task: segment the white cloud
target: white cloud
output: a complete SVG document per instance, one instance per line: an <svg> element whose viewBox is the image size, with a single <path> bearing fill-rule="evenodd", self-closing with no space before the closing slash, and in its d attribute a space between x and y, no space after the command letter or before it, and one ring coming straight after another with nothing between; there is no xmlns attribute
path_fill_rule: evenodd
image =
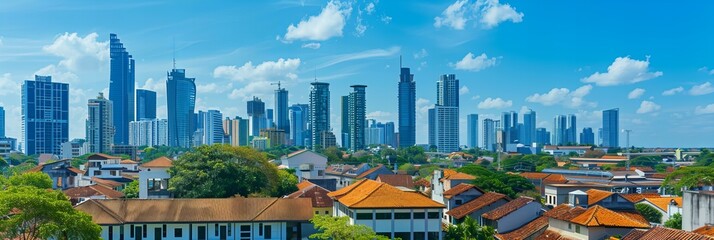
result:
<svg viewBox="0 0 714 240"><path fill-rule="evenodd" d="M65 33L57 37L51 45L45 45L42 49L46 52L63 58L58 64L72 71L76 71L85 69L89 70L98 68L104 66L109 59L109 42L97 42L98 33L91 33L83 37L80 36L76 33Z"/></svg>
<svg viewBox="0 0 714 240"><path fill-rule="evenodd" d="M714 104L710 104L703 107L701 106L697 106L695 109L695 114L699 115L706 114L714 114Z"/></svg>
<svg viewBox="0 0 714 240"><path fill-rule="evenodd" d="M423 98L419 98L418 100L417 98L416 105L417 113L424 115L425 117L428 112L428 109L434 106L431 104L430 100Z"/></svg>
<svg viewBox="0 0 714 240"><path fill-rule="evenodd" d="M637 88L633 90L628 94L628 99L635 99L639 98L644 94L646 90L645 90L641 88Z"/></svg>
<svg viewBox="0 0 714 240"><path fill-rule="evenodd" d="M646 101L642 101L640 106L636 112L639 114L644 114L653 112L657 111L661 109L661 106L653 102L644 100Z"/></svg>
<svg viewBox="0 0 714 240"><path fill-rule="evenodd" d="M365 31L367 30L367 26L362 23L361 19L359 19L357 25L355 27L355 36L359 37L364 36Z"/></svg>
<svg viewBox="0 0 714 240"><path fill-rule="evenodd" d="M16 81L12 79L12 75L9 73L4 73L0 78L0 96L13 95L19 95L20 93L20 81Z"/></svg>
<svg viewBox="0 0 714 240"><path fill-rule="evenodd" d="M55 82L61 82L70 83L77 82L79 81L79 77L75 74L72 72L67 71L63 71L58 67L52 64L49 65L35 72L34 75L51 76L54 83Z"/></svg>
<svg viewBox="0 0 714 240"><path fill-rule="evenodd" d="M496 65L497 59L494 57L490 58L484 53L478 56L476 56L470 52L466 56L455 64L451 64L455 69L462 70L472 71L476 72Z"/></svg>
<svg viewBox="0 0 714 240"><path fill-rule="evenodd" d="M392 118L392 113L383 111L376 111L368 113L366 117L369 119L374 119L380 122L386 122L393 121Z"/></svg>
<svg viewBox="0 0 714 240"><path fill-rule="evenodd" d="M321 43L317 42L313 42L309 43L306 43L302 45L302 48L319 49L321 47Z"/></svg>
<svg viewBox="0 0 714 240"><path fill-rule="evenodd" d="M164 96L166 92L166 82L164 81L159 80L155 80L152 78L148 78L145 82L141 88L142 89L150 90L155 92L157 93L157 97Z"/></svg>
<svg viewBox="0 0 714 240"><path fill-rule="evenodd" d="M588 83L594 83L599 86L611 86L636 83L658 77L663 75L662 71L649 72L649 56L643 61L629 58L629 56L624 57L619 57L608 67L608 71L603 73L597 72L586 78L583 78L582 81Z"/></svg>
<svg viewBox="0 0 714 240"><path fill-rule="evenodd" d="M350 4L337 1L330 1L322 10L318 16L311 16L306 20L302 20L296 25L291 24L287 29L287 31L284 37L287 41L300 40L322 41L327 40L333 37L338 37L342 36L344 27L346 23L346 18L350 15L352 8Z"/></svg>
<svg viewBox="0 0 714 240"><path fill-rule="evenodd" d="M546 106L550 106L558 104L561 104L567 107L576 108L581 106L585 104L591 106L595 106L597 103L588 102L584 100L584 97L588 95L592 89L592 85L588 84L580 87L572 91L566 88L552 88L549 92L541 94L537 93L527 97L526 101L535 103L539 103Z"/></svg>
<svg viewBox="0 0 714 240"><path fill-rule="evenodd" d="M344 62L363 59L379 57L385 57L392 56L400 52L401 47L395 46L397 47L393 47L386 49L373 49L355 53L351 53L332 56L324 63L316 67L320 69L327 67Z"/></svg>
<svg viewBox="0 0 714 240"><path fill-rule="evenodd" d="M365 12L368 14L372 14L375 10L375 4L371 2L365 7Z"/></svg>
<svg viewBox="0 0 714 240"><path fill-rule="evenodd" d="M481 98L481 96L480 95L476 95L471 98L473 100L477 100Z"/></svg>
<svg viewBox="0 0 714 240"><path fill-rule="evenodd" d="M222 93L231 88L232 88L232 83L229 83L228 86L220 86L215 83L208 83L210 84L200 85L202 84L197 84L196 88L198 93Z"/></svg>
<svg viewBox="0 0 714 240"><path fill-rule="evenodd" d="M88 92L83 89L74 87L70 88L69 89L69 95L70 97L68 102L74 105L77 104L86 103ZM108 95L105 95L106 98L108 98Z"/></svg>
<svg viewBox="0 0 714 240"><path fill-rule="evenodd" d="M709 94L714 92L714 88L710 82L705 82L705 83L698 85L693 86L689 91L690 94L696 96L700 95L704 95Z"/></svg>
<svg viewBox="0 0 714 240"><path fill-rule="evenodd" d="M445 27L449 27L456 30L463 30L468 22L474 20L478 19L485 29L492 28L503 22L510 21L514 23L522 22L524 14L518 11L509 4L502 4L497 0L480 0L470 4L468 0L457 0L446 8L441 14L441 15L434 18L434 25L436 28Z"/></svg>
<svg viewBox="0 0 714 240"><path fill-rule="evenodd" d="M214 69L213 77L218 78L225 78L237 81L247 81L245 80L254 81L275 81L288 79L292 80L297 79L296 71L300 65L301 61L299 58L291 59L285 59L281 58L276 61L268 61L261 63L256 66L250 61L239 67L235 66L219 66Z"/></svg>
<svg viewBox="0 0 714 240"><path fill-rule="evenodd" d="M667 96L675 95L676 94L684 91L684 88L680 86L681 87L674 88L667 90L663 91L662 94L662 95Z"/></svg>
<svg viewBox="0 0 714 240"><path fill-rule="evenodd" d="M484 100L478 104L478 108L481 109L495 109L511 107L513 103L511 100L507 100L507 101L500 98L491 98L489 97Z"/></svg>
<svg viewBox="0 0 714 240"><path fill-rule="evenodd" d="M391 22L392 18L393 17L387 16L383 16L380 20L386 24L389 24Z"/></svg>
<svg viewBox="0 0 714 240"><path fill-rule="evenodd" d="M468 87L464 85L465 86L462 86L459 90L459 95L469 94L467 93L469 93L469 89Z"/></svg>
<svg viewBox="0 0 714 240"><path fill-rule="evenodd" d="M416 59L421 59L428 56L429 55L427 51L427 50L422 48L421 50L413 54L413 57Z"/></svg>
<svg viewBox="0 0 714 240"><path fill-rule="evenodd" d="M703 72L704 72L710 75L714 75L714 69L709 69L709 68L705 66L706 67L702 67L698 69L698 71Z"/></svg>

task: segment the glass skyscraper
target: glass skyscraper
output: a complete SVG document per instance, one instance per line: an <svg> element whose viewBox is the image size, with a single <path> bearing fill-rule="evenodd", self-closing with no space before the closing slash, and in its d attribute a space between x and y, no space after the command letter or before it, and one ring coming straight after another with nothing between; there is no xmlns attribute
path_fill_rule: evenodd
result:
<svg viewBox="0 0 714 240"><path fill-rule="evenodd" d="M168 133L169 141L169 146L180 147L187 148L191 146L193 133L195 130L195 112L196 91L195 78L186 78L185 69L173 69L167 75L167 97L168 117L169 129Z"/></svg>
<svg viewBox="0 0 714 240"><path fill-rule="evenodd" d="M295 104L290 107L290 128L291 130L290 135L290 139L293 145L298 146L305 146L307 145L306 141L310 139L310 133L308 128L309 116L309 104Z"/></svg>
<svg viewBox="0 0 714 240"><path fill-rule="evenodd" d="M365 149L365 132L366 110L366 85L352 85L353 91L349 94L348 109L348 120L350 149L354 151Z"/></svg>
<svg viewBox="0 0 714 240"><path fill-rule="evenodd" d="M536 112L530 109L528 109L528 111L523 114L523 129L520 131L523 132L523 136L520 140L520 142L528 146L529 146L533 143L536 142L536 124L537 126L536 117Z"/></svg>
<svg viewBox="0 0 714 240"><path fill-rule="evenodd" d="M135 62L131 55L127 52L125 48L116 34L110 34L110 75L109 98L112 102L113 106L113 123L115 127L114 143L120 145L128 145L129 131L128 127L130 122L135 120L134 114L135 80Z"/></svg>
<svg viewBox="0 0 714 240"><path fill-rule="evenodd" d="M492 152L496 151L496 135L497 131L495 121L492 119L487 118L483 120L483 125L482 129L483 133L482 135L483 139L482 144L482 148Z"/></svg>
<svg viewBox="0 0 714 240"><path fill-rule="evenodd" d="M265 103L259 98L253 96L253 99L247 102L247 113L249 117L251 126L251 136L259 136L260 130L261 129L267 128L267 120L265 107Z"/></svg>
<svg viewBox="0 0 714 240"><path fill-rule="evenodd" d="M564 115L557 115L554 119L554 125L553 130L552 139L551 143L555 145L565 145L567 142L567 117Z"/></svg>
<svg viewBox="0 0 714 240"><path fill-rule="evenodd" d="M340 101L341 109L341 129L340 133L341 143L341 147L349 149L350 147L350 140L349 113L349 95L347 96L342 96L340 97L341 103Z"/></svg>
<svg viewBox="0 0 714 240"><path fill-rule="evenodd" d="M583 128L582 132L580 134L580 142L581 144L594 145L595 143L595 139L593 129L588 127L589 128Z"/></svg>
<svg viewBox="0 0 714 240"><path fill-rule="evenodd" d="M112 112L113 105L111 101L105 98L101 92L97 98L88 100L88 116L86 124L86 139L89 144L89 152L94 153L110 153L114 138L115 131L113 123Z"/></svg>
<svg viewBox="0 0 714 240"><path fill-rule="evenodd" d="M619 108L614 109L604 110L602 113L603 124L602 131L602 147L619 147Z"/></svg>
<svg viewBox="0 0 714 240"><path fill-rule="evenodd" d="M467 146L470 148L477 148L478 146L478 114L470 114L468 115L467 116Z"/></svg>
<svg viewBox="0 0 714 240"><path fill-rule="evenodd" d="M136 89L136 122L144 119L156 119L156 92L148 90L142 89Z"/></svg>
<svg viewBox="0 0 714 240"><path fill-rule="evenodd" d="M460 150L459 149L459 81L454 74L441 75L437 83L437 103L434 108L429 110L429 135L430 145L436 145L438 152L448 153Z"/></svg>
<svg viewBox="0 0 714 240"><path fill-rule="evenodd" d="M578 142L577 137L578 136L577 129L577 119L575 115L570 113L567 117L567 124L566 137L565 144L573 145L577 145Z"/></svg>
<svg viewBox="0 0 714 240"><path fill-rule="evenodd" d="M285 131L285 133L289 135L290 131L289 113L288 100L288 91L278 85L278 89L275 92L275 127Z"/></svg>
<svg viewBox="0 0 714 240"><path fill-rule="evenodd" d="M30 155L47 153L51 154L60 155L61 148L61 144L68 141L69 129L69 123L68 119L69 113L68 101L69 85L65 83L56 83L52 81L50 76L35 76L35 80L25 80L22 86L22 110L23 132L25 146L24 150L26 155Z"/></svg>
<svg viewBox="0 0 714 240"><path fill-rule="evenodd" d="M334 143L330 142L323 142L323 140L330 140L334 138L334 134L331 134L330 121L330 100L329 83L321 82L311 82L311 89L309 99L310 103L309 112L309 123L311 130L311 139L310 143L313 150L317 150Z"/></svg>
<svg viewBox="0 0 714 240"><path fill-rule="evenodd" d="M219 143L223 143L224 136L223 123L223 116L221 112L217 110L209 110L203 113L202 126L203 139L201 142L208 145Z"/></svg>
<svg viewBox="0 0 714 240"><path fill-rule="evenodd" d="M3 107L1 105L0 107L0 138L5 137L5 111Z"/></svg>
<svg viewBox="0 0 714 240"><path fill-rule="evenodd" d="M400 79L398 85L398 124L399 140L398 138L399 147L408 147L416 145L416 85L414 79L414 75L410 73L410 69L401 67L400 70Z"/></svg>

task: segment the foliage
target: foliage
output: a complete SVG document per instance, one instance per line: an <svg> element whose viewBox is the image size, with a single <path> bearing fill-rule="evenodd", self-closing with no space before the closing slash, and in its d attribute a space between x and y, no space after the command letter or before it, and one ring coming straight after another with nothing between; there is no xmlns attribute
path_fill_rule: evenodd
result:
<svg viewBox="0 0 714 240"><path fill-rule="evenodd" d="M336 147L328 147L328 148L321 150L321 153L327 157L328 161L328 162L333 163L340 162L342 161L342 157L344 153L344 152Z"/></svg>
<svg viewBox="0 0 714 240"><path fill-rule="evenodd" d="M672 215L664 224L665 227L676 229L682 229L682 216L680 213L676 213Z"/></svg>
<svg viewBox="0 0 714 240"><path fill-rule="evenodd" d="M705 166L692 166L690 167L683 167L676 170L667 176L662 184L663 187L667 187L672 188L677 195L682 195L682 190L687 189L695 188L701 186L709 186L714 185L714 168Z"/></svg>
<svg viewBox="0 0 714 240"><path fill-rule="evenodd" d="M650 222L657 223L661 223L662 213L653 207L647 204L643 203L634 204L637 211L641 214Z"/></svg>
<svg viewBox="0 0 714 240"><path fill-rule="evenodd" d="M424 178L428 178L432 175L435 170L440 169L440 167L436 165L422 165L419 169L419 177Z"/></svg>
<svg viewBox="0 0 714 240"><path fill-rule="evenodd" d="M422 147L414 146L409 146L411 147L404 148L400 148L398 151L398 158L402 158L404 162L414 163L421 164L426 163L428 158L425 153L424 149Z"/></svg>
<svg viewBox="0 0 714 240"><path fill-rule="evenodd" d="M22 163L19 165L13 166L8 168L4 173L5 176L11 176L24 173L33 168L37 166L35 162L33 161L29 161Z"/></svg>
<svg viewBox="0 0 714 240"><path fill-rule="evenodd" d="M444 239L449 240L489 240L494 240L495 230L488 226L480 226L477 220L472 219L470 216L466 216L464 221L462 223L454 225L450 225L446 231Z"/></svg>
<svg viewBox="0 0 714 240"><path fill-rule="evenodd" d="M0 218L0 239L100 239L101 227L93 222L88 214L75 210L64 194L60 191L54 191L43 187L52 182L48 175L41 173L29 173L21 175L17 175L6 181L9 185L4 190L0 190L0 212L10 214Z"/></svg>
<svg viewBox="0 0 714 240"><path fill-rule="evenodd" d="M285 170L278 170L278 182L276 192L272 196L284 196L294 192L298 190L297 186L298 182L297 176L290 172Z"/></svg>
<svg viewBox="0 0 714 240"><path fill-rule="evenodd" d="M557 167L557 163L554 157L550 155L544 154L538 154L536 155L532 154L530 155L518 155L510 156L502 160L502 166L504 170L511 171L541 171L546 168L550 168Z"/></svg>
<svg viewBox="0 0 714 240"><path fill-rule="evenodd" d="M160 157L165 157L172 158L180 154L189 150L189 149L179 147L159 146L155 146L153 147L147 147L142 150L140 156L143 162L147 162L156 159Z"/></svg>
<svg viewBox="0 0 714 240"><path fill-rule="evenodd" d="M315 229L320 232L310 235L310 239L334 239L357 240L371 240L375 239L380 240L386 240L390 238L384 236L378 235L370 228L364 225L357 224L353 225L349 224L349 219L346 217L335 217L323 215L316 215L310 220L314 225Z"/></svg>
<svg viewBox="0 0 714 240"><path fill-rule="evenodd" d="M295 146L291 146L281 145L283 146L278 146L271 148L263 150L267 155L268 160L269 159L280 159L282 156L287 155L293 152L295 152L301 149L301 147Z"/></svg>
<svg viewBox="0 0 714 240"><path fill-rule="evenodd" d="M630 165L633 166L645 166L654 168L655 166L656 165L662 163L660 157L656 156L639 156L630 160ZM622 167L626 166L626 162L622 161L617 164L618 167Z"/></svg>
<svg viewBox="0 0 714 240"><path fill-rule="evenodd" d="M124 198L138 198L139 196L139 182L136 180L135 180L131 182L121 191L124 193Z"/></svg>
<svg viewBox="0 0 714 240"><path fill-rule="evenodd" d="M508 174L501 172L489 170L479 165L470 164L458 169L458 171L478 177L473 182L473 184L486 191L492 191L504 194L511 198L515 198L519 192L524 192L535 189L535 186L528 180L520 175Z"/></svg>
<svg viewBox="0 0 714 240"><path fill-rule="evenodd" d="M662 163L658 163L660 164L655 165L654 169L659 173L663 173L666 172L667 168L672 165L670 164Z"/></svg>
<svg viewBox="0 0 714 240"><path fill-rule="evenodd" d="M408 173L412 173L416 171L417 171L417 169L413 164L407 163L398 167L399 172L400 171L404 171Z"/></svg>
<svg viewBox="0 0 714 240"><path fill-rule="evenodd" d="M695 166L710 166L714 164L714 153L713 153L707 149L702 149L701 153L700 154L696 159Z"/></svg>
<svg viewBox="0 0 714 240"><path fill-rule="evenodd" d="M246 196L253 194L270 195L277 193L278 172L276 167L267 161L264 155L249 147L237 147L221 144L199 146L179 157L168 171L171 176L169 188L176 198L223 198L237 195Z"/></svg>
<svg viewBox="0 0 714 240"><path fill-rule="evenodd" d="M18 152L13 152L8 156L6 160L8 161L10 165L19 165L26 162L31 161L33 161L36 165L36 157L38 156L28 156Z"/></svg>

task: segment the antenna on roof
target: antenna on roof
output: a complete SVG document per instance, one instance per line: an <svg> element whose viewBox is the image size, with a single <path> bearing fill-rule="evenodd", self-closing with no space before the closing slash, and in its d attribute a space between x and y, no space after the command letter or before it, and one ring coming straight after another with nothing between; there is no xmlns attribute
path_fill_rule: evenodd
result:
<svg viewBox="0 0 714 240"><path fill-rule="evenodd" d="M400 53L399 63L401 64L399 65L401 70L402 66L402 56Z"/></svg>

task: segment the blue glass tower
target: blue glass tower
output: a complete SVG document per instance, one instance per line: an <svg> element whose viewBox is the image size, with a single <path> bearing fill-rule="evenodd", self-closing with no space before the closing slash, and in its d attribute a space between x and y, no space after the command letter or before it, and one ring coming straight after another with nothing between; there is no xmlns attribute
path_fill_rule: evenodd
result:
<svg viewBox="0 0 714 240"><path fill-rule="evenodd" d="M278 84L278 88L275 92L275 122L276 128L284 130L287 135L291 134L290 133L289 111L288 100L288 92L285 88L281 88Z"/></svg>
<svg viewBox="0 0 714 240"><path fill-rule="evenodd" d="M470 148L477 148L478 146L478 114L470 114L468 115L467 116L467 146Z"/></svg>
<svg viewBox="0 0 714 240"><path fill-rule="evenodd" d="M4 108L0 106L0 138L5 137L5 113Z"/></svg>
<svg viewBox="0 0 714 240"><path fill-rule="evenodd" d="M588 128L583 128L582 132L580 134L580 143L582 144L593 145L595 144L595 140L594 133L592 129L593 128L586 127Z"/></svg>
<svg viewBox="0 0 714 240"><path fill-rule="evenodd" d="M25 80L22 87L22 107L23 133L25 145L25 154L30 155L47 153L58 155L60 154L61 143L68 141L69 130L68 111L69 113L68 102L69 86L65 83L53 83L50 76L35 76L35 80Z"/></svg>
<svg viewBox="0 0 714 240"><path fill-rule="evenodd" d="M195 78L186 78L185 73L185 69L173 69L167 76L167 92L168 122L169 126L168 133L168 138L169 146L182 147L187 148L191 146L193 133L195 130L195 109L196 91Z"/></svg>
<svg viewBox="0 0 714 240"><path fill-rule="evenodd" d="M399 147L407 147L414 146L416 142L416 85L414 79L414 75L410 73L410 69L401 67L400 77L398 85L398 133L399 131L398 140Z"/></svg>
<svg viewBox="0 0 714 240"><path fill-rule="evenodd" d="M614 109L604 110L602 114L603 123L602 132L602 147L619 147L619 108Z"/></svg>
<svg viewBox="0 0 714 240"><path fill-rule="evenodd" d="M148 90L142 89L136 89L136 121L144 119L156 119L156 92Z"/></svg>
<svg viewBox="0 0 714 240"><path fill-rule="evenodd" d="M536 142L536 112L530 109L528 111L523 114L523 136L521 140L520 138L520 142L527 145L531 145L534 142Z"/></svg>
<svg viewBox="0 0 714 240"><path fill-rule="evenodd" d="M309 104L295 104L290 107L290 128L291 130L290 135L290 139L293 145L298 146L307 146L307 142L310 138L308 126L309 118Z"/></svg>
<svg viewBox="0 0 714 240"><path fill-rule="evenodd" d="M131 55L127 52L125 48L116 34L110 34L110 76L109 99L113 104L113 123L115 127L114 143L118 145L127 145L129 137L129 122L134 121L135 73L135 62Z"/></svg>

